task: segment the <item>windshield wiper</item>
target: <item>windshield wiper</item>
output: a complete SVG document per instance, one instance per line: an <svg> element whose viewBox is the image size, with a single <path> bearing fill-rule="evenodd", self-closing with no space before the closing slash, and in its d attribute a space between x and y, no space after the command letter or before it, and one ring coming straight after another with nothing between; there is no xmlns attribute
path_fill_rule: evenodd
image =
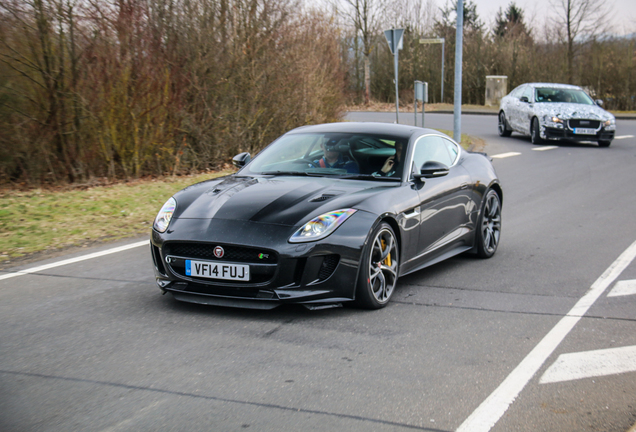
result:
<svg viewBox="0 0 636 432"><path fill-rule="evenodd" d="M401 178L397 177L392 177L376 176L368 174L352 174L350 175L345 175L339 176L339 178L346 179L370 180L389 181L401 181Z"/></svg>
<svg viewBox="0 0 636 432"><path fill-rule="evenodd" d="M259 173L259 174L263 175L284 176L321 176L320 174L316 174L303 171L282 171L278 170L280 171L267 171Z"/></svg>

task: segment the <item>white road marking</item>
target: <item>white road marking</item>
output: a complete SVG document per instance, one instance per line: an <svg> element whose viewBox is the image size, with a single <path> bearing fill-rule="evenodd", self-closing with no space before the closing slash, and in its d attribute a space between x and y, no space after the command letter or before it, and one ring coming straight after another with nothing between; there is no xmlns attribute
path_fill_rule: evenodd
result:
<svg viewBox="0 0 636 432"><path fill-rule="evenodd" d="M549 150L556 149L559 147L557 146L543 146L539 147L533 147L532 151L544 151Z"/></svg>
<svg viewBox="0 0 636 432"><path fill-rule="evenodd" d="M626 280L617 282L614 288L610 292L607 296L610 297L632 295L636 294L636 280Z"/></svg>
<svg viewBox="0 0 636 432"><path fill-rule="evenodd" d="M504 153L491 156L493 158L506 158L521 155L521 153L517 152L507 152L509 153Z"/></svg>
<svg viewBox="0 0 636 432"><path fill-rule="evenodd" d="M549 367L540 380L541 384L560 382L594 377L611 375L636 371L636 346L624 347L565 354L560 355L554 364Z"/></svg>
<svg viewBox="0 0 636 432"><path fill-rule="evenodd" d="M614 138L615 140L619 140L631 138L634 138L634 135L626 135L622 136L615 136Z"/></svg>
<svg viewBox="0 0 636 432"><path fill-rule="evenodd" d="M487 432L496 424L536 372L593 304L621 273L636 257L636 243L634 241L594 283L587 292L575 305L539 343L499 386L460 426L456 432Z"/></svg>
<svg viewBox="0 0 636 432"><path fill-rule="evenodd" d="M148 245L150 241L146 240L144 241L138 242L98 252L69 259L48 264L1 275L0 276L0 280L2 280L33 273L57 267L92 259L142 246Z"/></svg>

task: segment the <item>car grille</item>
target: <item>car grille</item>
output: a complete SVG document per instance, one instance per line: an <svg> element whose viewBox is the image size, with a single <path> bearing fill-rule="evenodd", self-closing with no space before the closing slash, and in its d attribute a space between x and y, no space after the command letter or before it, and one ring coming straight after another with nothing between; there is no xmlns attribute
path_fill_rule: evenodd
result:
<svg viewBox="0 0 636 432"><path fill-rule="evenodd" d="M200 243L168 243L163 246L163 257L170 257L170 262L167 264L173 272L182 277L206 284L223 285L227 286L263 284L271 280L275 276L278 260L278 255L270 250L220 244ZM185 263L187 259L250 264L250 278L249 282L205 278L186 275ZM224 250L223 258L217 258L214 254L214 249L220 245Z"/></svg>
<svg viewBox="0 0 636 432"><path fill-rule="evenodd" d="M596 120L573 119L568 120L568 125L570 129L579 128L583 128L598 129L600 126L600 121Z"/></svg>
<svg viewBox="0 0 636 432"><path fill-rule="evenodd" d="M191 258L220 261L261 264L276 264L278 260L277 254L269 250L219 244L197 243L169 243L164 246L164 256L170 255ZM220 259L214 255L214 250L218 245L224 248L224 256Z"/></svg>

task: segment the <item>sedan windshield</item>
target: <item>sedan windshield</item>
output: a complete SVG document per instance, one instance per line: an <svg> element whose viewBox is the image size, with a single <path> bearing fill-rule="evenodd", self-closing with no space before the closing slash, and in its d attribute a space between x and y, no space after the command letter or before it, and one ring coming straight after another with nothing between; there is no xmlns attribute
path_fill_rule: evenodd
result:
<svg viewBox="0 0 636 432"><path fill-rule="evenodd" d="M335 176L343 178L365 180L387 179L400 180L402 173L402 162L406 146L406 139L392 136L345 133L295 133L284 135L260 153L245 169L245 173L280 176L298 175L303 176Z"/></svg>
<svg viewBox="0 0 636 432"><path fill-rule="evenodd" d="M535 91L535 98L536 102L559 103L574 103L588 105L594 105L594 102L591 97L581 90L576 89L558 88L537 88Z"/></svg>

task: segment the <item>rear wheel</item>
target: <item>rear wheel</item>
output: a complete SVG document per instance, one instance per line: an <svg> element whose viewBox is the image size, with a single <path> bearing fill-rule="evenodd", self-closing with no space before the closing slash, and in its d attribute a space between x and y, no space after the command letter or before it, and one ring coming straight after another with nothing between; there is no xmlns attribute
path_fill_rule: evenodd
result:
<svg viewBox="0 0 636 432"><path fill-rule="evenodd" d="M498 246L500 237L502 220L501 215L501 202L498 193L493 190L489 190L484 201L478 225L478 229L476 241L477 243L477 253L482 258L491 258L495 253Z"/></svg>
<svg viewBox="0 0 636 432"><path fill-rule="evenodd" d="M540 136L540 128L538 119L536 117L532 119L530 134L531 132L531 142L534 144L540 144L544 142Z"/></svg>
<svg viewBox="0 0 636 432"><path fill-rule="evenodd" d="M398 244L393 230L389 224L383 222L371 232L367 243L363 250L359 279L357 285L355 305L369 309L378 309L386 306L393 294L398 279L399 259Z"/></svg>
<svg viewBox="0 0 636 432"><path fill-rule="evenodd" d="M611 141L599 140L598 143L599 147L609 147L611 143Z"/></svg>
<svg viewBox="0 0 636 432"><path fill-rule="evenodd" d="M499 114L498 128L498 132L500 136L504 137L508 137L511 135L512 131L509 127L509 126L506 119L505 114L502 110Z"/></svg>

